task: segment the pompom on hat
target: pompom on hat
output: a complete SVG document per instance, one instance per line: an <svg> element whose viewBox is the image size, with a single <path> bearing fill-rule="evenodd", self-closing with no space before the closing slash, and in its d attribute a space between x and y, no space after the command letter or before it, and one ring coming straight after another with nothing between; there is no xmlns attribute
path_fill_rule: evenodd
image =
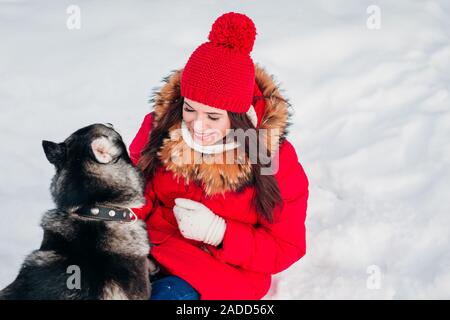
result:
<svg viewBox="0 0 450 320"><path fill-rule="evenodd" d="M255 70L253 62L250 56L256 36L256 29L252 20L244 14L229 12L219 17L213 24L208 37L208 41L200 45L191 55L182 72L180 85L182 96L209 106L233 112L242 113L255 111L251 108L255 83Z"/></svg>

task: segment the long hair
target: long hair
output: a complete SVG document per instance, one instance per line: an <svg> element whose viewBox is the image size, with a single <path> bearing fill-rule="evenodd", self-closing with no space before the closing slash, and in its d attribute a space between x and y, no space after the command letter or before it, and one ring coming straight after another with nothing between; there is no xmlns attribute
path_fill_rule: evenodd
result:
<svg viewBox="0 0 450 320"><path fill-rule="evenodd" d="M250 139L245 139L245 143L242 147L247 157L250 158L250 143L257 143L257 154L256 161L252 161L252 184L256 191L253 198L253 203L258 213L264 218L271 223L273 222L277 206L282 207L283 203L277 180L273 175L261 174L262 165L260 156L264 151L266 156L272 156L269 149L267 150L262 137L258 134L258 130L252 123L245 113L238 113L228 112L228 114L232 129L243 129L248 135Z"/></svg>
<svg viewBox="0 0 450 320"><path fill-rule="evenodd" d="M185 100L181 97L176 100L169 102L168 108L164 115L158 120L158 124L152 128L148 142L141 151L141 156L137 165L142 171L147 180L152 180L157 168L160 164L158 153L162 145L164 139L169 136L169 129L178 122L182 120L182 107Z"/></svg>
<svg viewBox="0 0 450 320"><path fill-rule="evenodd" d="M149 140L142 151L138 166L144 174L147 180L152 179L157 169L161 164L158 155L163 142L169 135L169 129L177 123L182 120L182 107L185 100L182 97L170 103L164 115L157 121L157 125L152 129ZM258 214L272 224L274 220L274 214L278 205L281 207L283 203L279 187L277 181L273 175L262 175L261 172L262 165L258 156L257 161L252 164L252 181L249 183L254 186L255 190L254 196L252 200ZM259 136L256 129L245 113L236 113L228 111L231 127L233 129L242 129L245 131L249 129L254 129L249 132L255 132ZM244 151L249 158L249 143L253 143L257 140L251 139L245 141ZM261 141L257 142L261 145Z"/></svg>

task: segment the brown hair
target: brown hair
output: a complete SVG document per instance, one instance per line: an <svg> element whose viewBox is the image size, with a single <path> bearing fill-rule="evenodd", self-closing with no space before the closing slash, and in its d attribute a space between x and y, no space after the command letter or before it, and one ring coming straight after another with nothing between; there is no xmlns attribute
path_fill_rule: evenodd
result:
<svg viewBox="0 0 450 320"><path fill-rule="evenodd" d="M177 123L182 120L182 108L184 101L182 97L170 103L164 115L159 119L157 119L157 125L152 129L149 140L141 153L141 157L138 163L138 167L142 170L147 180L152 179L158 166L161 165L157 154L162 146L163 140L169 136L169 129ZM277 181L273 175L261 175L261 171L262 165L259 160L259 155L256 162L252 164L252 180L250 183L255 187L255 193L252 201L259 215L271 223L274 221L274 215L277 205L282 206L283 202ZM258 135L257 130L249 119L245 113L236 113L227 111L232 129L255 129L249 132L256 132L256 134L251 134L250 139L245 141L244 151L249 157L249 143L257 142L260 146L262 141L256 140Z"/></svg>
<svg viewBox="0 0 450 320"><path fill-rule="evenodd" d="M147 143L141 152L141 156L137 165L142 171L147 180L151 180L153 177L160 162L157 152L158 153L162 145L164 139L168 137L170 128L182 119L182 107L184 102L184 98L179 98L174 101L170 101L164 115L159 119L157 119L158 125L152 127L149 139ZM155 122L154 115L153 117L153 122Z"/></svg>

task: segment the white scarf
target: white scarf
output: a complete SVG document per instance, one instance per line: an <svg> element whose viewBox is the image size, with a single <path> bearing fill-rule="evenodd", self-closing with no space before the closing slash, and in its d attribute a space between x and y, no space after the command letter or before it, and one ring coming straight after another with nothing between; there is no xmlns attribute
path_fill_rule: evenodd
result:
<svg viewBox="0 0 450 320"><path fill-rule="evenodd" d="M184 120L182 120L181 127L182 135L183 139L188 146L198 152L205 154L215 154L222 153L229 150L234 149L240 146L240 144L234 141L224 144L220 142L212 145L202 145L195 142Z"/></svg>

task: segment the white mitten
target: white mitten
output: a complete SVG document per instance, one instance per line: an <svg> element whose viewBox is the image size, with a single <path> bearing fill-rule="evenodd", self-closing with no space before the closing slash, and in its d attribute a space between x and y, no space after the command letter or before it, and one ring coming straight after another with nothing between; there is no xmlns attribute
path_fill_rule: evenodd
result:
<svg viewBox="0 0 450 320"><path fill-rule="evenodd" d="M211 210L201 203L193 200L182 198L178 198L174 200L176 204L173 209L180 231L185 238L196 240L215 246L219 245L223 239L226 227L226 223L223 218L213 213Z"/></svg>

